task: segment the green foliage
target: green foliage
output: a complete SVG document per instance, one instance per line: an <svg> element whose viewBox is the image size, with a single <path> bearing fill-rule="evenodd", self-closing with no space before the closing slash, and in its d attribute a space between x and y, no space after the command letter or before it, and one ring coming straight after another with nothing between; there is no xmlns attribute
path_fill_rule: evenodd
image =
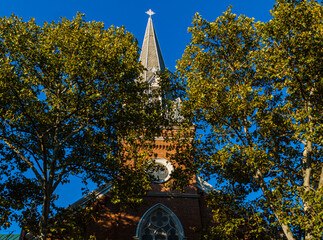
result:
<svg viewBox="0 0 323 240"><path fill-rule="evenodd" d="M214 192L208 195L208 203L213 212L213 219L215 224L209 227L202 238L203 239L274 239L272 238L279 239L279 235L275 232L269 232L268 230L270 227L266 221L262 218L261 214L254 212L252 206L238 199L235 194L226 192L222 192Z"/></svg>
<svg viewBox="0 0 323 240"><path fill-rule="evenodd" d="M99 213L94 210L93 206L84 206L76 208L69 208L63 209L54 217L56 218L51 219L50 226L51 226L49 235L54 239L62 239L77 240L81 240L96 239L95 236L89 236L87 231L90 224L94 222L97 217L98 217Z"/></svg>
<svg viewBox="0 0 323 240"><path fill-rule="evenodd" d="M322 203L323 171L322 148L323 142L322 121L323 99L322 90L323 8L321 4L313 0L295 1L278 0L272 12L273 19L266 23L256 23L250 18L233 14L230 8L213 22L208 22L197 14L189 31L193 36L177 66L187 90L187 99L184 103L183 114L197 125L197 133L204 133L195 139L196 153L196 163L201 174L216 179L216 187L220 189L223 197L215 196L210 202L215 212L214 216L219 225L213 228L213 235L242 239L238 235L239 230L246 229L245 237L263 238L262 230L278 239L282 233L289 239L320 239L322 235ZM243 208L230 215L225 209L232 211L237 208ZM231 204L232 199L239 201Z"/></svg>
<svg viewBox="0 0 323 240"><path fill-rule="evenodd" d="M103 24L98 22L86 22L83 15L78 14L72 21L64 18L57 22L45 23L41 26L37 25L33 19L27 22L15 16L0 18L0 155L1 161L0 165L1 189L0 196L1 226L7 226L12 217L13 210L20 210L34 217L31 222L40 222L38 228L33 230L34 234L45 240L49 229L48 219L56 213L54 202L57 197L54 193L58 185L68 182L70 174L80 176L85 181L90 180L97 184L114 180L116 184L117 193L138 193L127 200L136 202L143 189L148 189L147 174L143 174L146 166L145 162L150 150L143 147L139 154L137 146L159 134L162 123L159 103L147 104L151 97L147 93L147 84L134 79L139 79L143 68L139 61L137 41L124 28L114 27L105 30ZM32 203L40 207L40 212L34 215L27 213ZM125 188L122 180L132 181L132 188ZM129 166L129 159L133 159L137 163ZM125 200L120 194L115 199ZM150 129L143 138L144 129Z"/></svg>

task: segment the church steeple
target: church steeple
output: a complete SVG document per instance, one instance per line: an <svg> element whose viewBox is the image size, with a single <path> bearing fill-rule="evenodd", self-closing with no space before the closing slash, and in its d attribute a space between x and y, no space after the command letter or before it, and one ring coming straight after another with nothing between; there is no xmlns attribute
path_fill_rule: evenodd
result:
<svg viewBox="0 0 323 240"><path fill-rule="evenodd" d="M165 65L161 52L156 33L154 27L151 15L156 14L150 9L146 12L149 16L142 47L140 58L141 63L142 63L146 70L144 73L143 77L143 81L147 81L153 85L159 84L155 82L155 72L159 71L163 71L165 69Z"/></svg>

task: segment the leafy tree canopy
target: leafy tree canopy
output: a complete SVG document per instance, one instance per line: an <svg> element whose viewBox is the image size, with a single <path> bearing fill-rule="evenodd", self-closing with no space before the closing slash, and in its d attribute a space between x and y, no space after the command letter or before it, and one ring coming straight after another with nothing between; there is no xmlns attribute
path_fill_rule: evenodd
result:
<svg viewBox="0 0 323 240"><path fill-rule="evenodd" d="M32 230L44 240L48 231L48 219L54 212L55 191L58 185L68 182L70 174L81 176L85 183L88 178L97 184L111 180L116 182L114 192L123 192L123 197L117 197L114 201L137 201L135 194L125 198L127 190L133 193L141 194L143 189L147 189L149 183L143 162L147 158L143 150L138 152L136 147L144 138L139 138L147 128L151 130L145 134L146 139L152 137L161 125L159 104L147 104L149 98L146 84L138 80L143 69L139 61L137 41L122 27L111 27L106 30L101 22L86 22L83 15L79 14L72 20L62 18L59 22L45 23L41 26L37 25L33 19L26 22L15 16L0 18L0 159L0 226L8 226L9 222L14 216L15 210L24 211L25 220L31 216L29 228L33 222L40 222L39 227ZM35 215L27 211L34 202L39 210ZM136 164L123 164L133 158ZM127 185L120 185L121 180L127 180Z"/></svg>
<svg viewBox="0 0 323 240"><path fill-rule="evenodd" d="M216 187L222 191L213 194L210 203L214 210L214 218L219 224L213 228L211 233L222 238L241 238L241 229L247 229L247 236L261 239L273 237L279 239L284 235L287 239L321 239L323 226L323 160L322 156L323 134L322 112L323 108L323 33L323 7L318 1L312 0L293 1L277 0L272 11L272 20L266 23L256 22L250 18L233 14L230 8L213 22L209 22L197 14L189 31L193 36L177 66L187 90L187 99L184 103L182 113L196 125L198 132L205 132L203 137L197 136L194 144L197 148L196 162L201 174L216 179Z"/></svg>

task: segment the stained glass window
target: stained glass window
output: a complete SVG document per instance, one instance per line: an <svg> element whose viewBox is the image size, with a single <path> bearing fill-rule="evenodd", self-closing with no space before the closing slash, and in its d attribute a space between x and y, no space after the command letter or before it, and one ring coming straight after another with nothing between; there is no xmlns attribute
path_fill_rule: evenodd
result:
<svg viewBox="0 0 323 240"><path fill-rule="evenodd" d="M143 240L182 240L181 234L176 223L176 221L173 216L174 214L169 213L167 210L162 207L158 207L154 209L142 220L140 228L140 239Z"/></svg>

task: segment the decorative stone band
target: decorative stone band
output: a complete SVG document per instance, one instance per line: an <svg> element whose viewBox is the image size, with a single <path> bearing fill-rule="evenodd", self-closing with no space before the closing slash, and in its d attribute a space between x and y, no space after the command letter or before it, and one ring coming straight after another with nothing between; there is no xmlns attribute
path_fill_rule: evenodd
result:
<svg viewBox="0 0 323 240"><path fill-rule="evenodd" d="M196 198L200 197L200 194L196 194L180 193L174 193L158 192L149 192L148 191L147 196L152 197L168 197L185 198Z"/></svg>

